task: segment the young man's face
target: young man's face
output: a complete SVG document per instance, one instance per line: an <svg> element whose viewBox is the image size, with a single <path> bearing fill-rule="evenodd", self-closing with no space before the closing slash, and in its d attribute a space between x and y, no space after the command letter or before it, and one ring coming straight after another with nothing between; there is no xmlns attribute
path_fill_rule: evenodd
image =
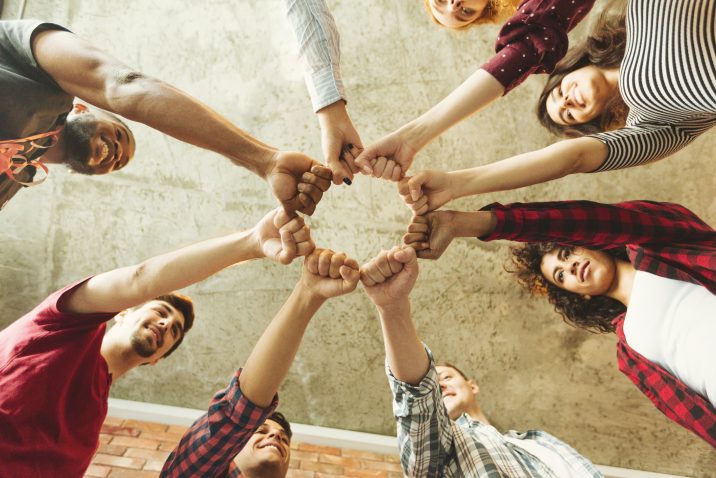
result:
<svg viewBox="0 0 716 478"><path fill-rule="evenodd" d="M443 401L447 409L449 417L454 421L476 403L476 396L479 391L479 387L473 382L464 379L460 373L450 367L442 366L436 366L436 370L438 374L438 381L441 389Z"/></svg>
<svg viewBox="0 0 716 478"><path fill-rule="evenodd" d="M273 478L282 478L287 475L290 458L290 440L285 430L275 421L268 419L260 426L242 450L237 456L235 460L238 467L245 476Z"/></svg>
<svg viewBox="0 0 716 478"><path fill-rule="evenodd" d="M138 355L147 359L147 363L155 363L165 355L184 334L184 315L167 302L154 300L144 304L136 309L123 312L116 317L117 325L127 337L134 352Z"/></svg>

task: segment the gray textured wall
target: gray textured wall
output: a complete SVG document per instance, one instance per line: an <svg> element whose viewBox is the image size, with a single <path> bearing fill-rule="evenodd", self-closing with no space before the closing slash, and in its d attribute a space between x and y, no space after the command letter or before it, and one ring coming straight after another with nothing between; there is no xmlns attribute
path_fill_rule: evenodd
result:
<svg viewBox="0 0 716 478"><path fill-rule="evenodd" d="M566 327L547 304L524 297L501 267L507 257L505 243L455 242L439 262L421 263L422 273L412 297L419 332L438 358L453 361L480 378L482 404L499 428L543 428L568 441L596 463L705 477L716 469L716 455L705 443L665 418L616 370L614 335L597 336ZM250 226L275 204L263 181L215 155L178 142L135 124L138 145L137 159L122 172L99 178L79 177L54 166L47 184L21 192L0 215L0 301L0 327L10 324L54 289L87 275L132 263L191 242ZM320 158L320 136L295 54L295 45L279 0L251 1L128 0L124 1L29 0L25 16L57 21L144 72L169 81L206 102L253 135L280 148L300 150ZM496 27L484 27L456 35L433 26L416 0L328 0L342 33L343 67L351 115L366 145L422 112L452 90L490 55ZM259 261L233 268L185 291L195 298L199 319L184 346L167 362L130 373L113 386L114 397L204 409L214 391L224 386L293 286L301 269L298 263L285 267ZM388 390L382 368L383 351L376 314L361 291L327 304L313 321L282 392L282 408L293 421L387 434L394 433ZM572 177L544 185L458 201L452 207L467 210L492 202L586 198L607 202L634 199L673 201L686 205L711 224L716 224L713 154L716 134L709 132L680 154L652 165L624 171ZM544 78L536 77L474 118L452 129L419 155L415 168L456 169L489 162L549 144L553 139L538 126L531 113ZM410 216L392 184L359 176L353 186L330 189L310 223L317 244L345 251L361 261L399 241ZM7 1L3 18L15 17L19 1Z"/></svg>

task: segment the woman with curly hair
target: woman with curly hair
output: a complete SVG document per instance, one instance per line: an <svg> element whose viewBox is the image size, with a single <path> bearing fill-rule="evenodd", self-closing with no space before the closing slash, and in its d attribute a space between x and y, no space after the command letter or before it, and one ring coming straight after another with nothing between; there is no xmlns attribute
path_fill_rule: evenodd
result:
<svg viewBox="0 0 716 478"><path fill-rule="evenodd" d="M608 171L640 165L670 156L690 144L716 122L716 0L652 0L629 2L623 19L621 9L607 10L590 39L567 55L555 68L541 96L538 111L541 121L554 133L571 138L540 149L481 166L452 172L424 171L416 173L407 186L413 191L408 202L417 214L435 209L451 200L466 196L513 189L545 182L572 174Z"/></svg>
<svg viewBox="0 0 716 478"><path fill-rule="evenodd" d="M683 206L649 201L632 201L611 205L582 201L502 204L494 203L476 212L438 211L414 217L403 242L417 249L420 258L437 259L455 237L477 237L484 241L503 239L528 243L512 249L512 269L519 282L533 293L546 296L568 323L596 332L614 332L618 335L617 354L619 367L664 414L716 447L716 350L713 346L716 330L716 231Z"/></svg>
<svg viewBox="0 0 716 478"><path fill-rule="evenodd" d="M590 12L595 0L426 0L427 9L435 22L450 29L463 30L470 26L506 20L497 37L494 55L449 95L424 114L364 149L346 109L346 96L340 71L339 35L333 18L324 0L285 0L288 18L296 35L300 53L306 65L306 80L312 103L321 127L324 158L333 172L333 183L350 182L357 171L396 181L407 171L418 151L445 131L516 87L532 74L550 72L568 50L568 33Z"/></svg>

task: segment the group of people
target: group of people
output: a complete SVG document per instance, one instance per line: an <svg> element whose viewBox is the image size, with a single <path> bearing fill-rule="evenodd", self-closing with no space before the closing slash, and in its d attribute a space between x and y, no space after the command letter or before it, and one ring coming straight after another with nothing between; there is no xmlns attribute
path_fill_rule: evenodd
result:
<svg viewBox="0 0 716 478"><path fill-rule="evenodd" d="M458 30L490 22L504 22L497 39L495 56L429 111L367 147L350 120L340 69L339 34L325 0L285 0L286 12L306 67L306 82L321 129L325 165L301 153L281 151L251 136L202 103L167 83L136 71L59 25L38 21L0 21L0 208L20 190L43 182L50 164L63 164L82 174L104 174L122 169L135 157L136 141L121 117L140 122L177 139L218 153L264 178L280 205L248 230L201 242L133 265L86 277L53 293L31 311L0 332L0 477L81 477L95 452L112 382L130 370L168 357L182 342L194 323L193 301L177 291L233 265L264 257L284 265L304 256L300 280L227 387L214 395L207 411L187 431L165 463L161 477L286 477L290 456L291 427L286 417L277 411L279 389L290 368L310 320L326 300L353 292L360 281L380 316L403 470L409 476L600 477L597 467L570 446L542 430L502 433L492 426L478 400L479 385L453 364L437 363L413 327L409 295L418 275L418 259L438 259L455 237L523 242L512 248L512 273L530 292L546 296L568 323L594 331L617 333L617 365L664 414L716 448L716 372L713 342L716 330L716 231L683 206L646 200L608 204L580 201L492 204L472 213L439 208L459 197L528 186L574 173L615 170L665 158L687 145L716 122L716 0L635 0L607 5L586 42L568 50L568 32L591 12L594 0L425 0L423 7L438 25ZM444 131L511 91L533 73L550 73L538 105L539 120L554 133L569 138L543 149L463 171L409 171L420 150ZM330 185L349 184L360 173L391 181L414 214L401 245L385 250L363 265L343 253L316 247L300 214L312 215Z"/></svg>

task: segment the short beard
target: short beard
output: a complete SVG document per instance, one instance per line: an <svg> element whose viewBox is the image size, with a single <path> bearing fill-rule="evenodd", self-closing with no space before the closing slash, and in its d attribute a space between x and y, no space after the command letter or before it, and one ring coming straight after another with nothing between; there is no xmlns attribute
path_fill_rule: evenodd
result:
<svg viewBox="0 0 716 478"><path fill-rule="evenodd" d="M88 164L91 157L91 140L95 133L97 128L95 116L89 112L72 118L67 121L63 130L65 145L65 157L64 164L73 171L81 174L90 175L96 174Z"/></svg>
<svg viewBox="0 0 716 478"><path fill-rule="evenodd" d="M148 358L152 356L155 352L152 346L148 340L144 340L140 338L138 333L133 335L131 339L131 345L136 354L144 358Z"/></svg>

